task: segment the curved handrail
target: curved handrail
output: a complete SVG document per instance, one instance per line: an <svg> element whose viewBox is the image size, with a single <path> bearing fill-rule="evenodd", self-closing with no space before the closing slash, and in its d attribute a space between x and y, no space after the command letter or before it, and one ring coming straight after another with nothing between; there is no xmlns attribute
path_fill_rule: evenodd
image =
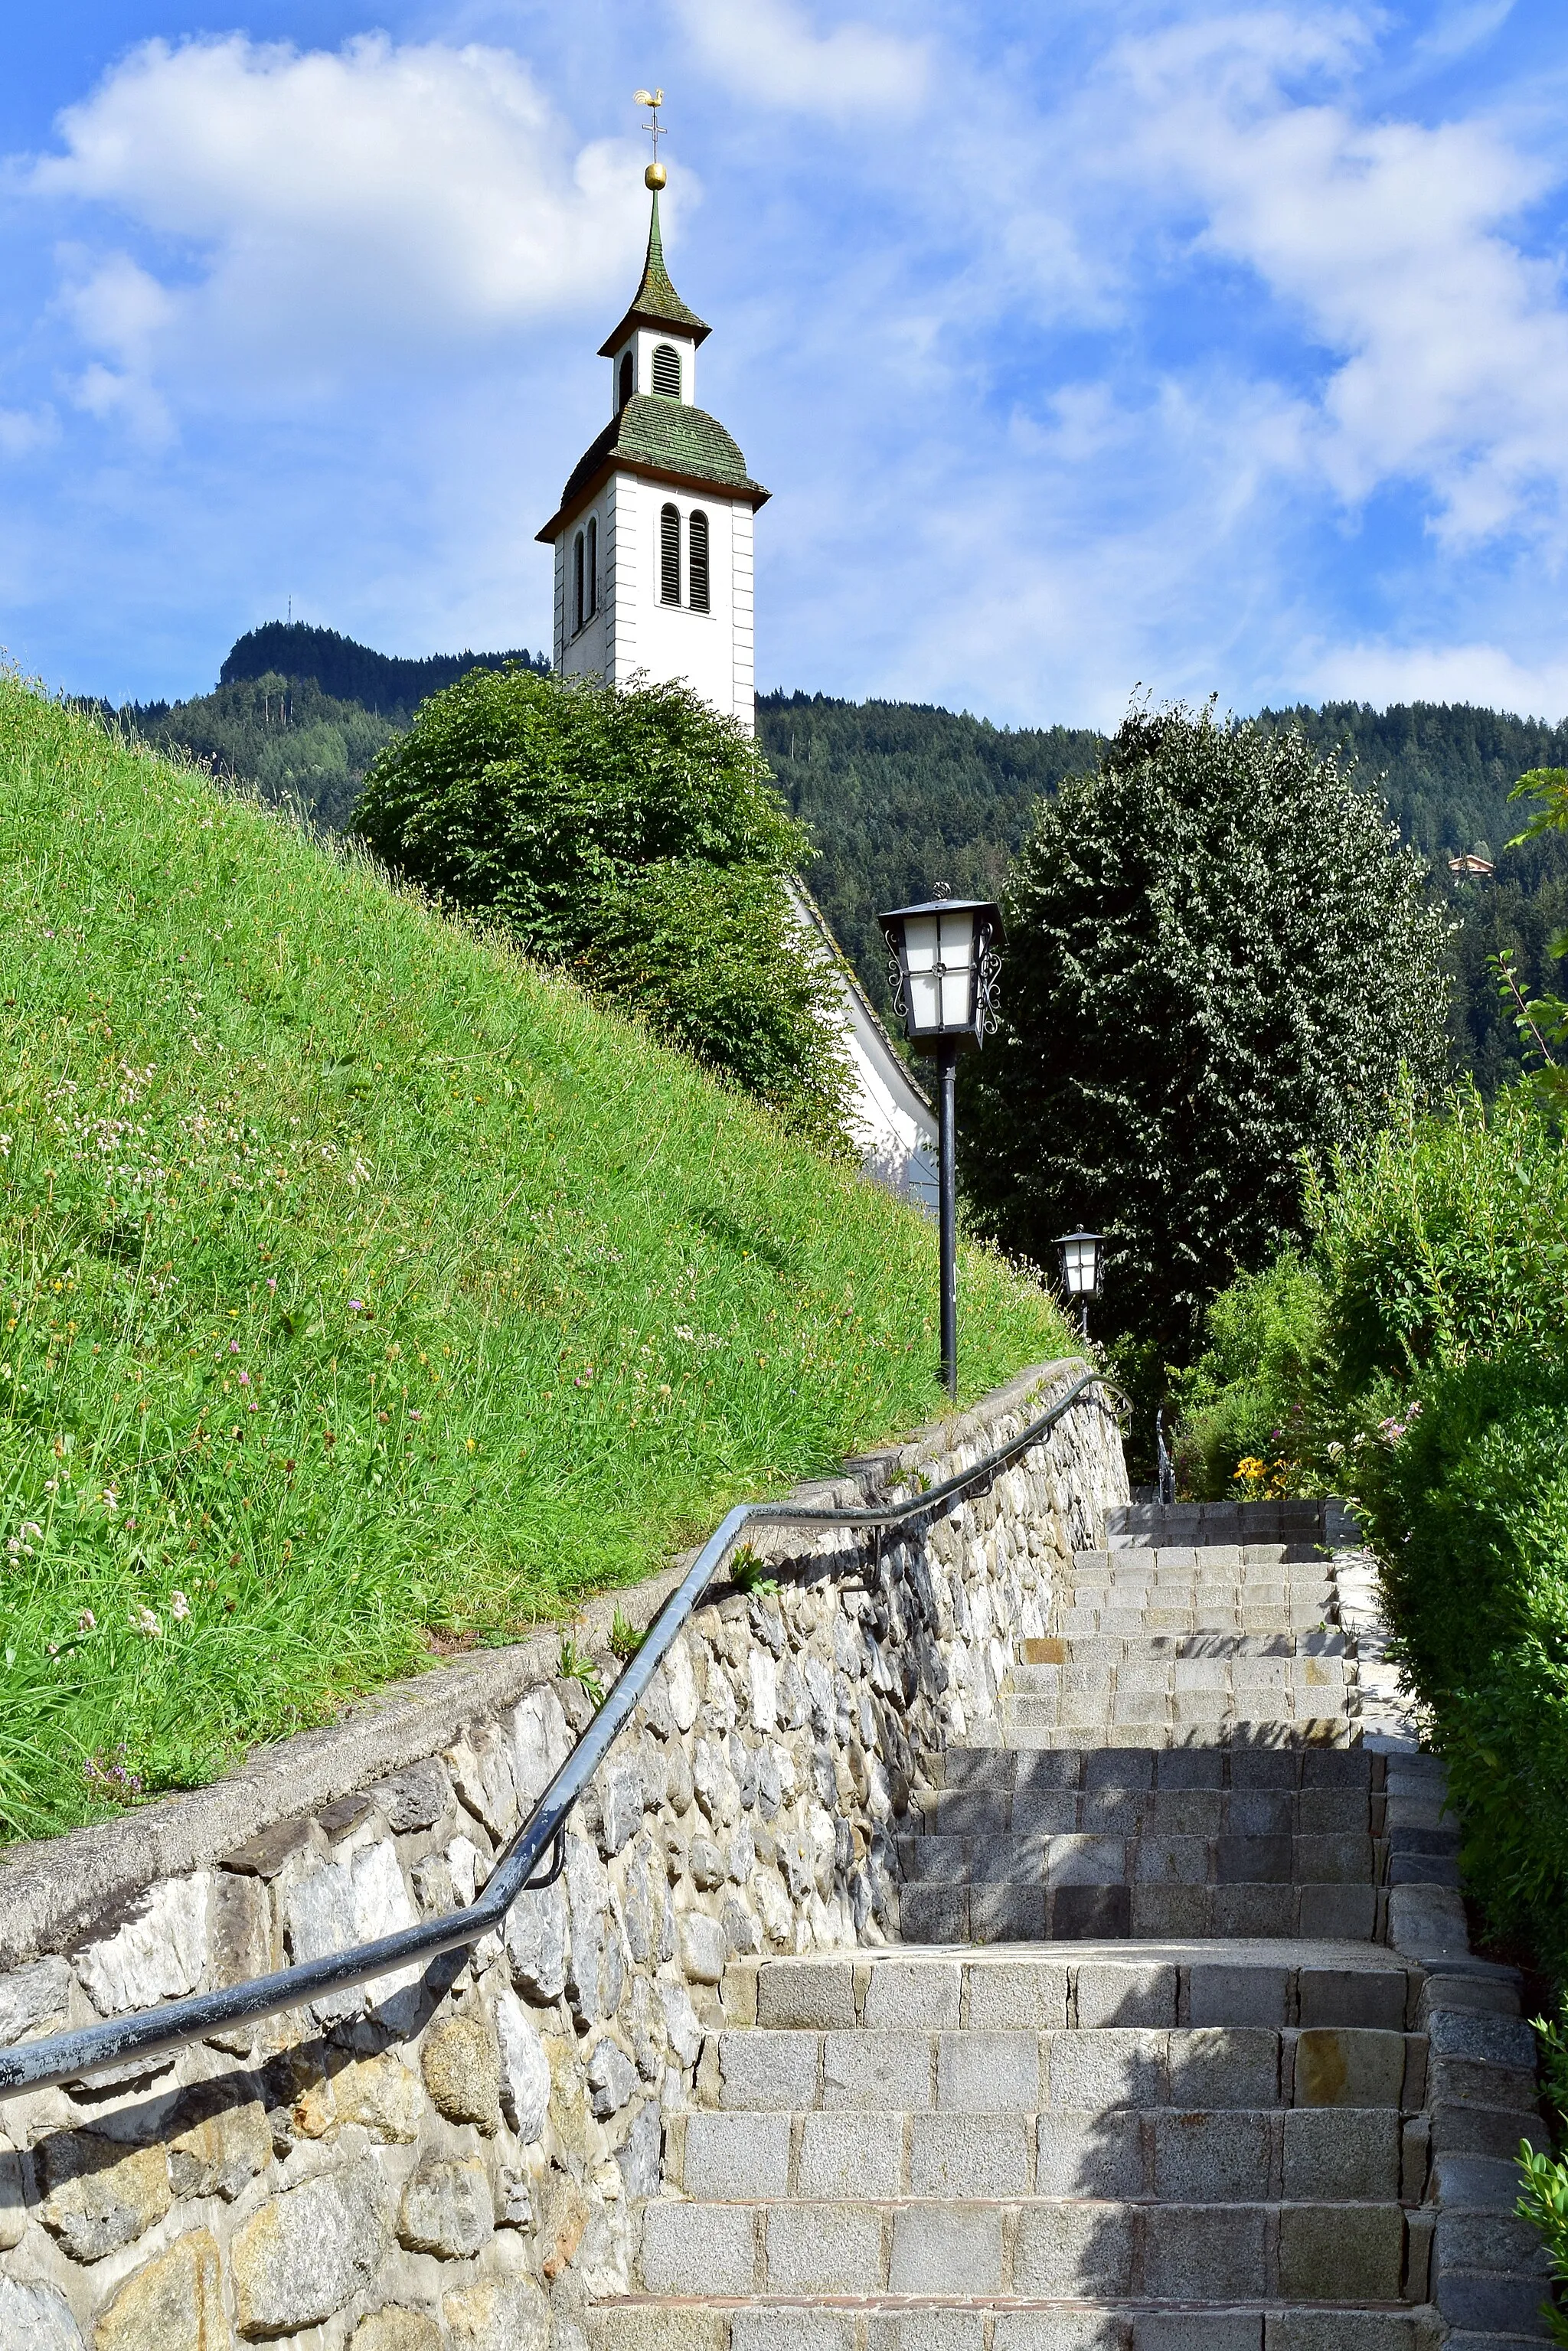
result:
<svg viewBox="0 0 1568 2351"><path fill-rule="evenodd" d="M864 1508L814 1507L786 1502L737 1504L727 1513L658 1612L641 1644L530 1813L498 1857L482 1893L466 1907L348 1949L290 1966L237 1985L173 2001L156 2009L65 2032L0 2052L0 2096L60 2084L132 2057L161 2053L245 2021L257 2020L472 1943L500 1924L519 1894L552 1884L563 1866L566 1819L624 1726L689 1615L746 1527L758 1523L887 1527L927 1512L987 1477L1037 1441L1101 1375L1092 1371L1078 1378L1017 1437L971 1467L902 1501ZM533 1875L548 1850L552 1857L546 1876Z"/></svg>

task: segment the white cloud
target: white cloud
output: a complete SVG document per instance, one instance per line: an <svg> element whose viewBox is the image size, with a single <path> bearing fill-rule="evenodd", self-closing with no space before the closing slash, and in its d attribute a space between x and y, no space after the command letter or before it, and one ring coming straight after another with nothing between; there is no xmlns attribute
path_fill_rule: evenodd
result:
<svg viewBox="0 0 1568 2351"><path fill-rule="evenodd" d="M1117 719L1134 683L1251 706L1303 694L1461 694L1548 709L1568 702L1552 646L1568 498L1564 299L1548 252L1563 95L1534 79L1522 117L1478 83L1427 118L1410 34L1368 0L1120 0L1031 11L943 0L674 0L654 16L669 55L609 0L554 12L531 0L474 0L470 26L527 26L528 54L461 44L444 0L444 41L361 40L331 53L227 38L141 47L61 120L57 152L12 178L33 193L33 237L56 239L59 296L6 368L0 454L45 450L6 483L54 481L53 605L59 643L113 622L120 682L145 692L157 626L202 678L232 628L300 597L322 618L392 648L536 641L547 624L549 561L528 536L604 411L594 344L632 290L645 225L640 141L585 142L567 116L658 74L681 141L664 219L671 245L699 152L725 188L674 274L718 330L703 355L702 393L778 495L759 520L759 657L765 680L969 704L1000 719ZM1503 0L1420 0L1448 54L1484 36ZM170 618L154 624L146 583L155 574Z"/></svg>
<svg viewBox="0 0 1568 2351"><path fill-rule="evenodd" d="M855 22L841 23L824 34L816 32L801 9L779 0L678 0L678 15L699 58L733 89L766 106L818 113L830 118L883 113L904 114L918 106L927 91L930 64L928 46Z"/></svg>
<svg viewBox="0 0 1568 2351"><path fill-rule="evenodd" d="M1491 642L1402 647L1373 641L1341 645L1320 653L1302 678L1301 693L1310 698L1365 700L1376 706L1408 701L1468 702L1558 723L1568 711L1568 656L1531 662Z"/></svg>
<svg viewBox="0 0 1568 2351"><path fill-rule="evenodd" d="M329 54L232 37L142 45L58 121L65 152L37 160L22 183L37 200L103 208L180 254L150 268L122 253L105 256L71 296L81 333L124 371L149 371L169 358L233 381L331 374L345 362L421 368L450 345L507 331L620 287L639 234L641 198L625 146L598 141L577 150L522 61L498 48L396 45L377 34Z"/></svg>
<svg viewBox="0 0 1568 2351"><path fill-rule="evenodd" d="M1331 356L1322 390L1321 462L1340 497L1355 504L1393 480L1429 485L1440 532L1456 544L1518 528L1561 534L1568 513L1568 319L1558 265L1533 258L1508 231L1523 211L1563 176L1563 162L1529 153L1500 120L1362 122L1345 101L1308 103L1295 93L1301 76L1343 76L1355 63L1364 28L1342 14L1260 12L1218 18L1117 47L1113 79L1138 108L1135 170L1159 204L1196 204L1199 249L1249 266Z"/></svg>
<svg viewBox="0 0 1568 2351"><path fill-rule="evenodd" d="M65 294L64 304L82 339L90 346L109 353L125 369L146 367L156 342L174 320L179 306L173 294L127 254L115 253L87 266L84 277Z"/></svg>
<svg viewBox="0 0 1568 2351"><path fill-rule="evenodd" d="M1453 0L1453 4L1439 9L1433 24L1416 44L1416 57L1424 63L1446 63L1484 45L1504 25L1513 11L1514 0Z"/></svg>
<svg viewBox="0 0 1568 2351"><path fill-rule="evenodd" d="M0 456L20 458L51 444L59 437L58 419L51 408L35 410L0 409Z"/></svg>

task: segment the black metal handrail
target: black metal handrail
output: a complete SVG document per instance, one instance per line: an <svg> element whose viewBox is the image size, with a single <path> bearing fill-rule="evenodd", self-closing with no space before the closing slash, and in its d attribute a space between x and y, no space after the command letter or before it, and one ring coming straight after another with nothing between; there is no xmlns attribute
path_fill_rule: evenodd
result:
<svg viewBox="0 0 1568 2351"><path fill-rule="evenodd" d="M746 1528L759 1522L885 1528L930 1511L994 1472L1040 1439L1101 1376L1092 1371L1081 1376L1017 1437L966 1470L900 1501L862 1508L814 1507L786 1502L738 1504L728 1512L656 1614L638 1647L531 1813L499 1856L482 1893L468 1907L346 1950L305 1961L232 1987L180 1999L136 2015L93 2023L0 2052L0 2096L68 2082L98 2069L177 2047L242 2022L257 2020L473 1943L500 1924L521 1892L541 1890L561 1874L567 1818L627 1721L693 1609ZM551 1860L544 1876L533 1875L548 1850Z"/></svg>

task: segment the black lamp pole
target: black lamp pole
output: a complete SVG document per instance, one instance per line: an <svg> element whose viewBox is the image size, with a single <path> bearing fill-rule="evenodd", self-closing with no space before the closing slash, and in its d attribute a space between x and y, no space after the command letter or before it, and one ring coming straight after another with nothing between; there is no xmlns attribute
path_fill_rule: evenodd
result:
<svg viewBox="0 0 1568 2351"><path fill-rule="evenodd" d="M941 1378L950 1395L956 1399L957 1389L957 1334L956 1245L956 1075L958 1049L956 1041L947 1038L938 1045L938 1172Z"/></svg>
<svg viewBox="0 0 1568 2351"><path fill-rule="evenodd" d="M931 900L878 914L889 955L892 988L911 1044L936 1058L938 1081L938 1195L941 1380L951 1398L957 1395L956 1140L955 1082L959 1050L979 1049L995 1013L994 990L1000 961L1001 914L992 902L953 899L943 891Z"/></svg>

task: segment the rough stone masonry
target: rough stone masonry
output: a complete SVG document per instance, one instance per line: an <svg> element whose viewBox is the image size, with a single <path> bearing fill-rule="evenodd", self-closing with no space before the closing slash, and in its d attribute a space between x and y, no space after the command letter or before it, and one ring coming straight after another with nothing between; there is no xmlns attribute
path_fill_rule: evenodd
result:
<svg viewBox="0 0 1568 2351"><path fill-rule="evenodd" d="M503 1938L167 2057L0 2105L0 2351L219 2351L253 2340L341 2351L579 2351L587 2302L624 2289L631 2253L626 2208L658 2186L664 2115L686 2108L727 1968L768 1956L881 1943L896 1914L897 1839L944 1747L986 1736L1022 1639L1048 1631L1053 1581L1127 1495L1118 1427L1096 1388L1010 1468L899 1537L772 1530L754 1545L776 1590L720 1589L693 1617L571 1823L561 1880L514 1907ZM223 1782L9 1856L0 1871L0 2045L222 1984L352 1944L468 1902L591 1710L581 1684L555 1678L555 1637L451 1664L258 1756ZM1070 1362L1031 1371L975 1408L799 1495L848 1505L933 1485L1011 1438L1084 1368ZM590 1609L580 1639L610 1680L609 1603ZM650 1622L675 1573L619 1598L636 1625Z"/></svg>

